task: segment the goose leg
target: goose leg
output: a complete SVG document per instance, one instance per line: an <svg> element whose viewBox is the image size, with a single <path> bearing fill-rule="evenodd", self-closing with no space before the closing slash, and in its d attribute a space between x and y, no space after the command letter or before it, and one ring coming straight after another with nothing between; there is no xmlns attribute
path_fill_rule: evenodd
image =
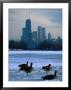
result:
<svg viewBox="0 0 71 90"><path fill-rule="evenodd" d="M28 76L28 71L27 73L27 78Z"/></svg>

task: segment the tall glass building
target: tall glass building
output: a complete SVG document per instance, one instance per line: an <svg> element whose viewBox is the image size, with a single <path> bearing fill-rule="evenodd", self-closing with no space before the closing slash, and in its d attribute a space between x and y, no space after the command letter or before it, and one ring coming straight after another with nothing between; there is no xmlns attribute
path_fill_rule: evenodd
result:
<svg viewBox="0 0 71 90"><path fill-rule="evenodd" d="M25 27L22 29L22 32L21 41L25 42L28 46L29 49L35 48L35 44L33 40L32 39L32 33L31 24L31 20L30 19L26 19Z"/></svg>
<svg viewBox="0 0 71 90"><path fill-rule="evenodd" d="M25 24L25 28L23 28L22 32L21 41L25 41L28 45L28 40L29 42L32 38L31 31L31 20L29 19L27 19Z"/></svg>
<svg viewBox="0 0 71 90"><path fill-rule="evenodd" d="M40 26L38 26L38 43L42 42L42 41L46 40L46 37L45 28L43 28Z"/></svg>

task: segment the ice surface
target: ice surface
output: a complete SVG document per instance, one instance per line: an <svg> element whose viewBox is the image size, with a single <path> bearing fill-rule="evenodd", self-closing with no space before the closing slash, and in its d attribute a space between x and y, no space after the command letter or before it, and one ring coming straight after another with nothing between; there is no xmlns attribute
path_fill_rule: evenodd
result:
<svg viewBox="0 0 71 90"><path fill-rule="evenodd" d="M58 78L54 80L59 81L57 80L61 81L62 79L62 51L9 51L9 80L14 81L26 81L24 80L29 81L27 80L34 81L41 81L42 80L41 77L46 75L46 73L46 71L42 70L42 66L50 64L52 64L52 70L48 72L47 73L48 74L53 74L55 70L58 70ZM34 69L33 72L29 73L28 76L27 78L27 73L23 72L25 71L21 71L17 70L19 69L18 65L21 64L26 63L28 60L30 66L31 61L32 63L33 61L33 65Z"/></svg>

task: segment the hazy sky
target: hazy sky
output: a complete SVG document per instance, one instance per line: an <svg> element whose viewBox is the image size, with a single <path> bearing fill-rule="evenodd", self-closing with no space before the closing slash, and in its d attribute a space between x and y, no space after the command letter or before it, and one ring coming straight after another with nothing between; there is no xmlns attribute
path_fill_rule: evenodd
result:
<svg viewBox="0 0 71 90"><path fill-rule="evenodd" d="M32 31L36 31L37 30L37 26L39 26L39 25L46 28L46 35L47 35L49 31L54 39L55 38L58 36L62 37L62 9L9 9L9 39L20 40L22 33L22 28L25 27L25 23L26 19L28 19L30 17L32 24Z"/></svg>

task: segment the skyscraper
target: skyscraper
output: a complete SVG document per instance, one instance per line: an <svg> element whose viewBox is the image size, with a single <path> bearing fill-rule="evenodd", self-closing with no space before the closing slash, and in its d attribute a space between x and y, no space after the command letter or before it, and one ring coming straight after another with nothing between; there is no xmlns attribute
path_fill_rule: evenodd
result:
<svg viewBox="0 0 71 90"><path fill-rule="evenodd" d="M42 41L46 40L46 32L44 26L42 29Z"/></svg>
<svg viewBox="0 0 71 90"><path fill-rule="evenodd" d="M41 30L42 30L41 26L38 26L38 43L42 42L41 41Z"/></svg>
<svg viewBox="0 0 71 90"><path fill-rule="evenodd" d="M48 40L51 40L52 39L51 34L49 31L48 36Z"/></svg>
<svg viewBox="0 0 71 90"><path fill-rule="evenodd" d="M31 31L31 20L29 19L26 20L26 26L25 24L26 28L26 32L28 29L29 34Z"/></svg>
<svg viewBox="0 0 71 90"><path fill-rule="evenodd" d="M42 42L42 41L46 40L45 30L44 26L43 28L40 26L38 26L38 43Z"/></svg>
<svg viewBox="0 0 71 90"><path fill-rule="evenodd" d="M32 34L32 38L37 45L37 31L33 31Z"/></svg>
<svg viewBox="0 0 71 90"><path fill-rule="evenodd" d="M27 27L23 28L21 39L23 41L27 43L28 45L28 40L29 42L32 38L31 31L31 20L29 19L27 19L26 22L25 26Z"/></svg>
<svg viewBox="0 0 71 90"><path fill-rule="evenodd" d="M28 19L26 21L26 31L27 35L26 38L27 36L29 41L30 40L32 39L31 28L31 21L32 20Z"/></svg>

